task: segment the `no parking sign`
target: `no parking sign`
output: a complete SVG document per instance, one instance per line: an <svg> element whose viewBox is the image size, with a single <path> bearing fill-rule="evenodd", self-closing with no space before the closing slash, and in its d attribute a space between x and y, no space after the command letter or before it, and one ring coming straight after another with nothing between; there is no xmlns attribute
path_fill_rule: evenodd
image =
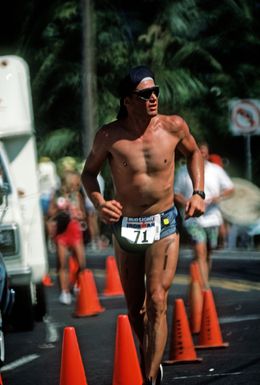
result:
<svg viewBox="0 0 260 385"><path fill-rule="evenodd" d="M230 128L234 135L244 135L248 134L255 135L260 135L260 100L252 99L234 99L229 102L229 108L231 117L230 124Z"/></svg>

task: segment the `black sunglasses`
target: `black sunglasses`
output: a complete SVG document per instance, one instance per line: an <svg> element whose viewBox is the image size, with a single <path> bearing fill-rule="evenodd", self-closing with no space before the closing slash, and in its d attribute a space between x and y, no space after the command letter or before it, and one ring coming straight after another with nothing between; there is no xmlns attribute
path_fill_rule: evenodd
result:
<svg viewBox="0 0 260 385"><path fill-rule="evenodd" d="M134 90L133 93L134 94L139 98L142 100L147 101L148 101L153 93L155 94L158 99L159 95L159 86L154 86L152 87L139 90Z"/></svg>

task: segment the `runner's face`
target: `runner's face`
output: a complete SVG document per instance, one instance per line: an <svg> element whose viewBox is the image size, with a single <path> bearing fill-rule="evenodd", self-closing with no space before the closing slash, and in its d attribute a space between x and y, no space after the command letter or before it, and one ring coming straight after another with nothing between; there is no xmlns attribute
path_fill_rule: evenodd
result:
<svg viewBox="0 0 260 385"><path fill-rule="evenodd" d="M141 81L138 85L134 91L132 95L133 104L135 111L144 111L150 116L154 116L158 114L158 104L159 90L152 79L146 79L148 80ZM142 93L143 90L147 90L147 92Z"/></svg>

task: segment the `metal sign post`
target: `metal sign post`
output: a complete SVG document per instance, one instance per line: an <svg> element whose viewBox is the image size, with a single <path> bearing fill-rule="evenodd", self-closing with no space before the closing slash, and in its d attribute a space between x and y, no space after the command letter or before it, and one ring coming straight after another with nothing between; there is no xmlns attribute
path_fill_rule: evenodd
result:
<svg viewBox="0 0 260 385"><path fill-rule="evenodd" d="M245 140L246 151L247 169L246 176L249 181L252 181L252 163L251 146L251 136L252 135L248 134L244 136Z"/></svg>

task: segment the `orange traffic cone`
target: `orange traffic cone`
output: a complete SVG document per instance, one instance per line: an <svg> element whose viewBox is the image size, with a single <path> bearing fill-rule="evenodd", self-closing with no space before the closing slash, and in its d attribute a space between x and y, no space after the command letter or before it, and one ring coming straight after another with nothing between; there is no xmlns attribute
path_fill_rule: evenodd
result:
<svg viewBox="0 0 260 385"><path fill-rule="evenodd" d="M79 268L79 264L76 258L73 255L69 257L69 278L70 286L73 287L77 282Z"/></svg>
<svg viewBox="0 0 260 385"><path fill-rule="evenodd" d="M230 344L223 342L222 336L220 328L217 314L213 296L211 289L204 290L203 308L202 315L201 328L200 333L198 339L198 346L195 348L207 348L222 347L226 347Z"/></svg>
<svg viewBox="0 0 260 385"><path fill-rule="evenodd" d="M175 299L175 308L173 314L173 324L172 337L170 349L170 359L164 362L164 363L169 365L177 363L194 362L199 362L203 360L197 357L193 342L185 309L183 299Z"/></svg>
<svg viewBox="0 0 260 385"><path fill-rule="evenodd" d="M127 315L119 315L117 321L116 340L115 345L114 362L113 377L113 381L112 385L142 385L143 381L142 376L135 345L129 320Z"/></svg>
<svg viewBox="0 0 260 385"><path fill-rule="evenodd" d="M88 385L85 374L84 368L81 357L77 339L74 327L65 327L63 336L62 349L62 354L60 374L60 385Z"/></svg>
<svg viewBox="0 0 260 385"><path fill-rule="evenodd" d="M47 287L50 287L54 285L54 284L49 274L46 274L42 279L42 284ZM0 384L1 385L1 381Z"/></svg>
<svg viewBox="0 0 260 385"><path fill-rule="evenodd" d="M203 302L203 293L202 291L198 280L192 280L190 286L190 295L189 299L190 303L190 329L192 334L196 334L200 332L202 316Z"/></svg>
<svg viewBox="0 0 260 385"><path fill-rule="evenodd" d="M93 316L105 311L105 310L100 304L98 297L97 289L92 271L88 269L86 269L79 274L79 291L77 295L76 302L76 310L74 314L77 317Z"/></svg>
<svg viewBox="0 0 260 385"><path fill-rule="evenodd" d="M106 296L111 296L124 295L124 294L118 270L115 258L112 256L108 256L106 260L106 277L105 288L103 294Z"/></svg>

